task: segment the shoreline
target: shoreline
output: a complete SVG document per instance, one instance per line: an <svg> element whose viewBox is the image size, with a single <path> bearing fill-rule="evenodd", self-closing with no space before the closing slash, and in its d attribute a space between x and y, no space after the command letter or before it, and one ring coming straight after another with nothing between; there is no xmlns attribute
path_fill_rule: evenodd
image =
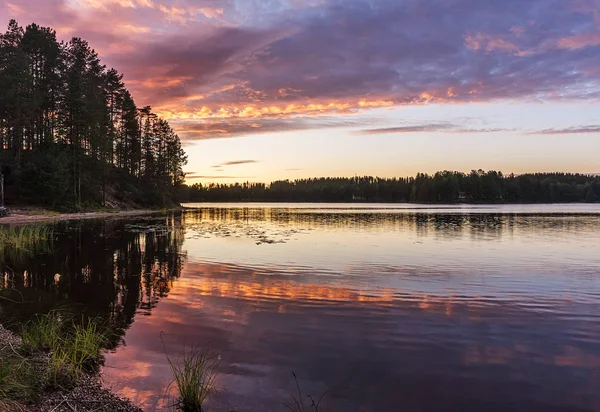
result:
<svg viewBox="0 0 600 412"><path fill-rule="evenodd" d="M142 412L141 408L133 404L129 399L120 397L115 394L108 388L103 385L101 376L99 372L94 374L85 374L77 380L72 388L49 391L42 391L38 393L39 399L35 404L4 400L0 398L0 410L6 410L40 412L56 412L91 411ZM0 323L0 352L7 350L20 356L25 356L19 354L22 346L22 341L20 336L5 328ZM44 373L44 368L48 368L49 356L39 353L22 358L42 366L38 373Z"/></svg>
<svg viewBox="0 0 600 412"><path fill-rule="evenodd" d="M0 225L7 224L18 224L38 222L51 221L82 220L91 219L114 218L139 216L163 213L165 210L147 209L125 210L102 211L90 212L62 213L40 209L30 210L18 209L10 210L10 214L5 217L0 217ZM171 211L183 209L165 209Z"/></svg>

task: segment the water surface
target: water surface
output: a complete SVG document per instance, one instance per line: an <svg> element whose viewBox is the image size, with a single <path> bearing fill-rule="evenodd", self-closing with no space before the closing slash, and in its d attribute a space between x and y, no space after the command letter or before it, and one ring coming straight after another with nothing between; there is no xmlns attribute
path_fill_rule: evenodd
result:
<svg viewBox="0 0 600 412"><path fill-rule="evenodd" d="M325 411L600 411L600 205L437 206L341 204L206 204L177 216L58 225L52 250L17 262L5 262L5 284L12 282L23 294L49 306L68 303L87 313L108 316L120 325L119 337L108 352L104 372L106 382L150 411L168 409L172 399L164 395L171 378L163 347L174 355L193 344L209 345L222 353L217 393L209 403L210 411L284 411L282 404L294 391L293 370L297 375L304 393L318 397L324 392Z"/></svg>

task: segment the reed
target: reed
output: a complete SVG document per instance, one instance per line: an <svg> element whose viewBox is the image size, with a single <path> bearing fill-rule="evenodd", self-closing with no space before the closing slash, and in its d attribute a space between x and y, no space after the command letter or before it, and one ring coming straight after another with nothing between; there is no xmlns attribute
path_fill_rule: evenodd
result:
<svg viewBox="0 0 600 412"><path fill-rule="evenodd" d="M19 249L32 249L45 242L52 237L53 233L52 229L46 225L27 225L23 226L4 226L0 227L0 244L13 246Z"/></svg>
<svg viewBox="0 0 600 412"><path fill-rule="evenodd" d="M179 394L175 407L184 412L204 412L203 405L215 387L216 378L220 360L219 354L209 349L198 346L194 346L184 350L182 357L178 359L173 359L168 353L165 346L165 353L173 375L173 380L167 389L167 393L174 384Z"/></svg>
<svg viewBox="0 0 600 412"><path fill-rule="evenodd" d="M326 393L323 393L317 401L310 395L305 396L311 402L305 405L304 398L299 381L295 372L292 372L294 379L296 390L296 394L290 394L291 399L285 401L283 405L291 412L320 412L321 403Z"/></svg>
<svg viewBox="0 0 600 412"><path fill-rule="evenodd" d="M53 235L53 231L51 227L47 225L36 224L38 225L12 226L6 226L0 225L0 263L7 259L14 261L18 261L23 259L36 253L46 252L51 250Z"/></svg>

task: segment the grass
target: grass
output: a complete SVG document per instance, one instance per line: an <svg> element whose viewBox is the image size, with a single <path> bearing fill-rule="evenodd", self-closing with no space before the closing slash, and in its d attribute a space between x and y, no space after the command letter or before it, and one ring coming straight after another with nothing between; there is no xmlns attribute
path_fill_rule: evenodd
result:
<svg viewBox="0 0 600 412"><path fill-rule="evenodd" d="M291 412L319 412L321 403L324 397L325 393L323 393L317 401L310 395L305 396L311 402L307 407L304 402L304 398L296 373L292 372L294 379L297 393L291 395L291 399L284 402L284 406Z"/></svg>
<svg viewBox="0 0 600 412"><path fill-rule="evenodd" d="M217 374L217 370L220 362L218 354L212 350L198 346L194 346L189 349L184 349L183 356L178 359L174 359L169 356L165 346L165 353L173 375L173 380L167 389L167 393L174 384L179 396L175 407L184 412L204 412L203 404L214 389Z"/></svg>
<svg viewBox="0 0 600 412"><path fill-rule="evenodd" d="M52 237L53 232L47 225L36 225L12 226L6 226L0 227L0 244L13 246L18 249L28 249L30 250L42 244Z"/></svg>
<svg viewBox="0 0 600 412"><path fill-rule="evenodd" d="M67 322L64 313L53 311L46 315L39 316L23 326L22 333L23 348L28 352L43 351L50 353L50 361L48 369L48 384L55 387L70 386L86 372L95 372L101 361L101 350L107 342L106 328L97 320L90 320L82 326Z"/></svg>
<svg viewBox="0 0 600 412"><path fill-rule="evenodd" d="M0 410L14 410L19 408L17 402L32 402L36 400L40 389L40 380L36 374L35 369L32 362L22 356L12 348L4 348L0 349Z"/></svg>
<svg viewBox="0 0 600 412"><path fill-rule="evenodd" d="M17 261L33 254L49 251L51 246L51 241L53 238L53 232L52 228L46 225L34 224L36 225L12 226L0 226L0 263L7 258L14 261Z"/></svg>
<svg viewBox="0 0 600 412"><path fill-rule="evenodd" d="M71 364L75 365L77 370L81 372L86 371L91 371L99 366L100 358L100 354L103 347L107 342L105 328L96 320L91 320L84 326L74 325L73 330L72 339L63 342L62 349L65 354L69 355L69 360Z"/></svg>
<svg viewBox="0 0 600 412"><path fill-rule="evenodd" d="M45 315L39 315L33 320L25 324L22 329L21 334L24 348L27 350L38 350L47 351L52 350L58 347L63 339L64 319L60 312L53 311Z"/></svg>

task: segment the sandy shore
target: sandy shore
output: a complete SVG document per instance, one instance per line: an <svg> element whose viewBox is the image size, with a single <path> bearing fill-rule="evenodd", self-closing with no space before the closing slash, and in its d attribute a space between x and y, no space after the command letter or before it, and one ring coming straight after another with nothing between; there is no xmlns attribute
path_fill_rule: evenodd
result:
<svg viewBox="0 0 600 412"><path fill-rule="evenodd" d="M156 210L119 210L103 212L62 213L36 210L32 211L19 210L10 210L10 215L5 217L0 217L0 224L18 224L34 222L47 221L78 220L87 219L110 218L116 218L155 214L161 212Z"/></svg>

